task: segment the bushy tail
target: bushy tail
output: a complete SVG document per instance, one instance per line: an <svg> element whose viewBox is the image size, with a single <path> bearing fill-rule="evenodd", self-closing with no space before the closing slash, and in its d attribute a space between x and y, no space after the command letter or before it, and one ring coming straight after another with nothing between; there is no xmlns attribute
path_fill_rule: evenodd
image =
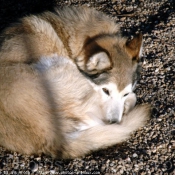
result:
<svg viewBox="0 0 175 175"><path fill-rule="evenodd" d="M70 143L68 149L65 153L65 157L76 157L81 156L90 152L91 151L97 150L103 148L119 143L129 138L129 137L132 132L145 125L146 122L150 116L150 106L148 105L139 105L141 106L136 106L130 113L123 117L122 123L118 124L101 125L82 131L81 133L76 139L71 142Z"/></svg>

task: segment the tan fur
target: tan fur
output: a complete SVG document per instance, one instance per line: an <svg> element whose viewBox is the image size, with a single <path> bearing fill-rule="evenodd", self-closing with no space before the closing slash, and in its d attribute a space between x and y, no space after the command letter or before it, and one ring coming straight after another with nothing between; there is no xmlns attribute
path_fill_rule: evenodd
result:
<svg viewBox="0 0 175 175"><path fill-rule="evenodd" d="M142 41L142 36L136 37L129 41L120 35L119 27L112 19L101 13L93 9L83 8L84 7L78 8L73 7L71 8L66 7L61 10L57 9L55 13L47 12L37 16L31 15L20 20L20 22L4 31L3 36L5 39L1 48L0 57L0 62L17 62L28 63L35 62L42 56L48 56L54 53L59 55L68 57L73 59L79 68L79 69L88 74L92 75L106 71L109 75L108 82L115 82L121 91L127 84L131 83L132 75L136 68L139 58L139 54ZM91 63L90 59L95 53L104 52L109 56L109 61L103 69L99 69L98 66L93 69L88 70L86 65ZM119 76L121 72L125 72L122 77L124 84L120 81ZM101 62L100 57L98 62Z"/></svg>
<svg viewBox="0 0 175 175"><path fill-rule="evenodd" d="M102 99L100 92L96 91L94 87L102 84L111 82L117 85L119 91L133 82L134 75L137 70L137 64L139 60L142 39L141 34L130 41L120 36L119 28L113 20L103 14L92 9L80 8L73 8L56 9L56 13L46 12L37 16L32 15L22 19L16 24L6 29L1 36L0 63L0 145L14 151L29 154L35 154L44 153L53 156L59 156L65 158L72 158L86 154L91 151L106 147L123 141L128 138L131 133L143 125L149 116L149 107L145 106L141 106L131 110L135 104L135 95L125 101L125 115L121 124L109 124L106 118L106 107ZM54 54L59 61L60 56L72 59L74 63L64 62L56 63L55 68L53 65L44 67L40 62L43 57L49 60L53 60ZM102 75L102 77L92 78L96 74ZM129 102L129 109L127 106Z"/></svg>

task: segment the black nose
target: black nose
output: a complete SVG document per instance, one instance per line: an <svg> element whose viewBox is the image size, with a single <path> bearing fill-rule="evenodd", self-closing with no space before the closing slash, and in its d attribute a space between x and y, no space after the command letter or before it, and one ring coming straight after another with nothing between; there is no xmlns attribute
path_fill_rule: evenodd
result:
<svg viewBox="0 0 175 175"><path fill-rule="evenodd" d="M110 124L114 124L115 123L120 124L118 123L122 122L117 119L113 119L109 121Z"/></svg>

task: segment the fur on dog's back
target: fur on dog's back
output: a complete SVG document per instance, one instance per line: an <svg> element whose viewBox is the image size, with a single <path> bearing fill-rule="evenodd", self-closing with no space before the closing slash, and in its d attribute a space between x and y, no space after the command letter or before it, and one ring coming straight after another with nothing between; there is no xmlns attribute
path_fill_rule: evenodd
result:
<svg viewBox="0 0 175 175"><path fill-rule="evenodd" d="M71 58L75 58L82 49L84 41L86 37L94 36L98 34L109 33L116 34L116 32L119 32L119 26L115 24L113 20L107 16L93 9L83 8L84 7L78 8L73 7L69 8L65 7L62 9L55 9L55 13L51 12L45 12L38 16L33 15L23 18L17 23L5 30L3 34L10 38L2 48L5 53L6 49L6 45L10 46L12 45L7 43L13 43L12 51L20 55L11 55L8 52L8 59L14 62L16 58L23 62L30 61L30 57L32 54L33 59L39 59L41 55L46 56L50 54L56 53L63 56L68 56ZM2 60L7 59L7 57L2 55Z"/></svg>

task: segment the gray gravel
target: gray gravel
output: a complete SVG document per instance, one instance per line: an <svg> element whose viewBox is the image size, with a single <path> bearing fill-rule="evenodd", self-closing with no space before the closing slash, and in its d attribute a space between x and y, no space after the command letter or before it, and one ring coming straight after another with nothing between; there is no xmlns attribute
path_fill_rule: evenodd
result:
<svg viewBox="0 0 175 175"><path fill-rule="evenodd" d="M121 25L125 35L132 35L140 30L144 35L144 44L142 64L143 68L140 81L138 83L136 91L138 99L138 103L149 103L153 106L152 118L145 127L134 133L130 139L122 144L111 147L107 149L95 152L80 159L68 160L54 160L43 155L37 156L33 156L21 155L17 153L8 151L0 147L0 174L76 174L95 174L140 175L166 175L170 174L175 175L175 0L102 0L96 1L90 0L51 0L37 1L27 0L20 3L16 0L1 0L0 14L0 31L11 22L15 21L19 17L26 15L32 12L36 13L46 9L50 9L55 5L73 5L77 6L82 5L93 7L113 17Z"/></svg>

